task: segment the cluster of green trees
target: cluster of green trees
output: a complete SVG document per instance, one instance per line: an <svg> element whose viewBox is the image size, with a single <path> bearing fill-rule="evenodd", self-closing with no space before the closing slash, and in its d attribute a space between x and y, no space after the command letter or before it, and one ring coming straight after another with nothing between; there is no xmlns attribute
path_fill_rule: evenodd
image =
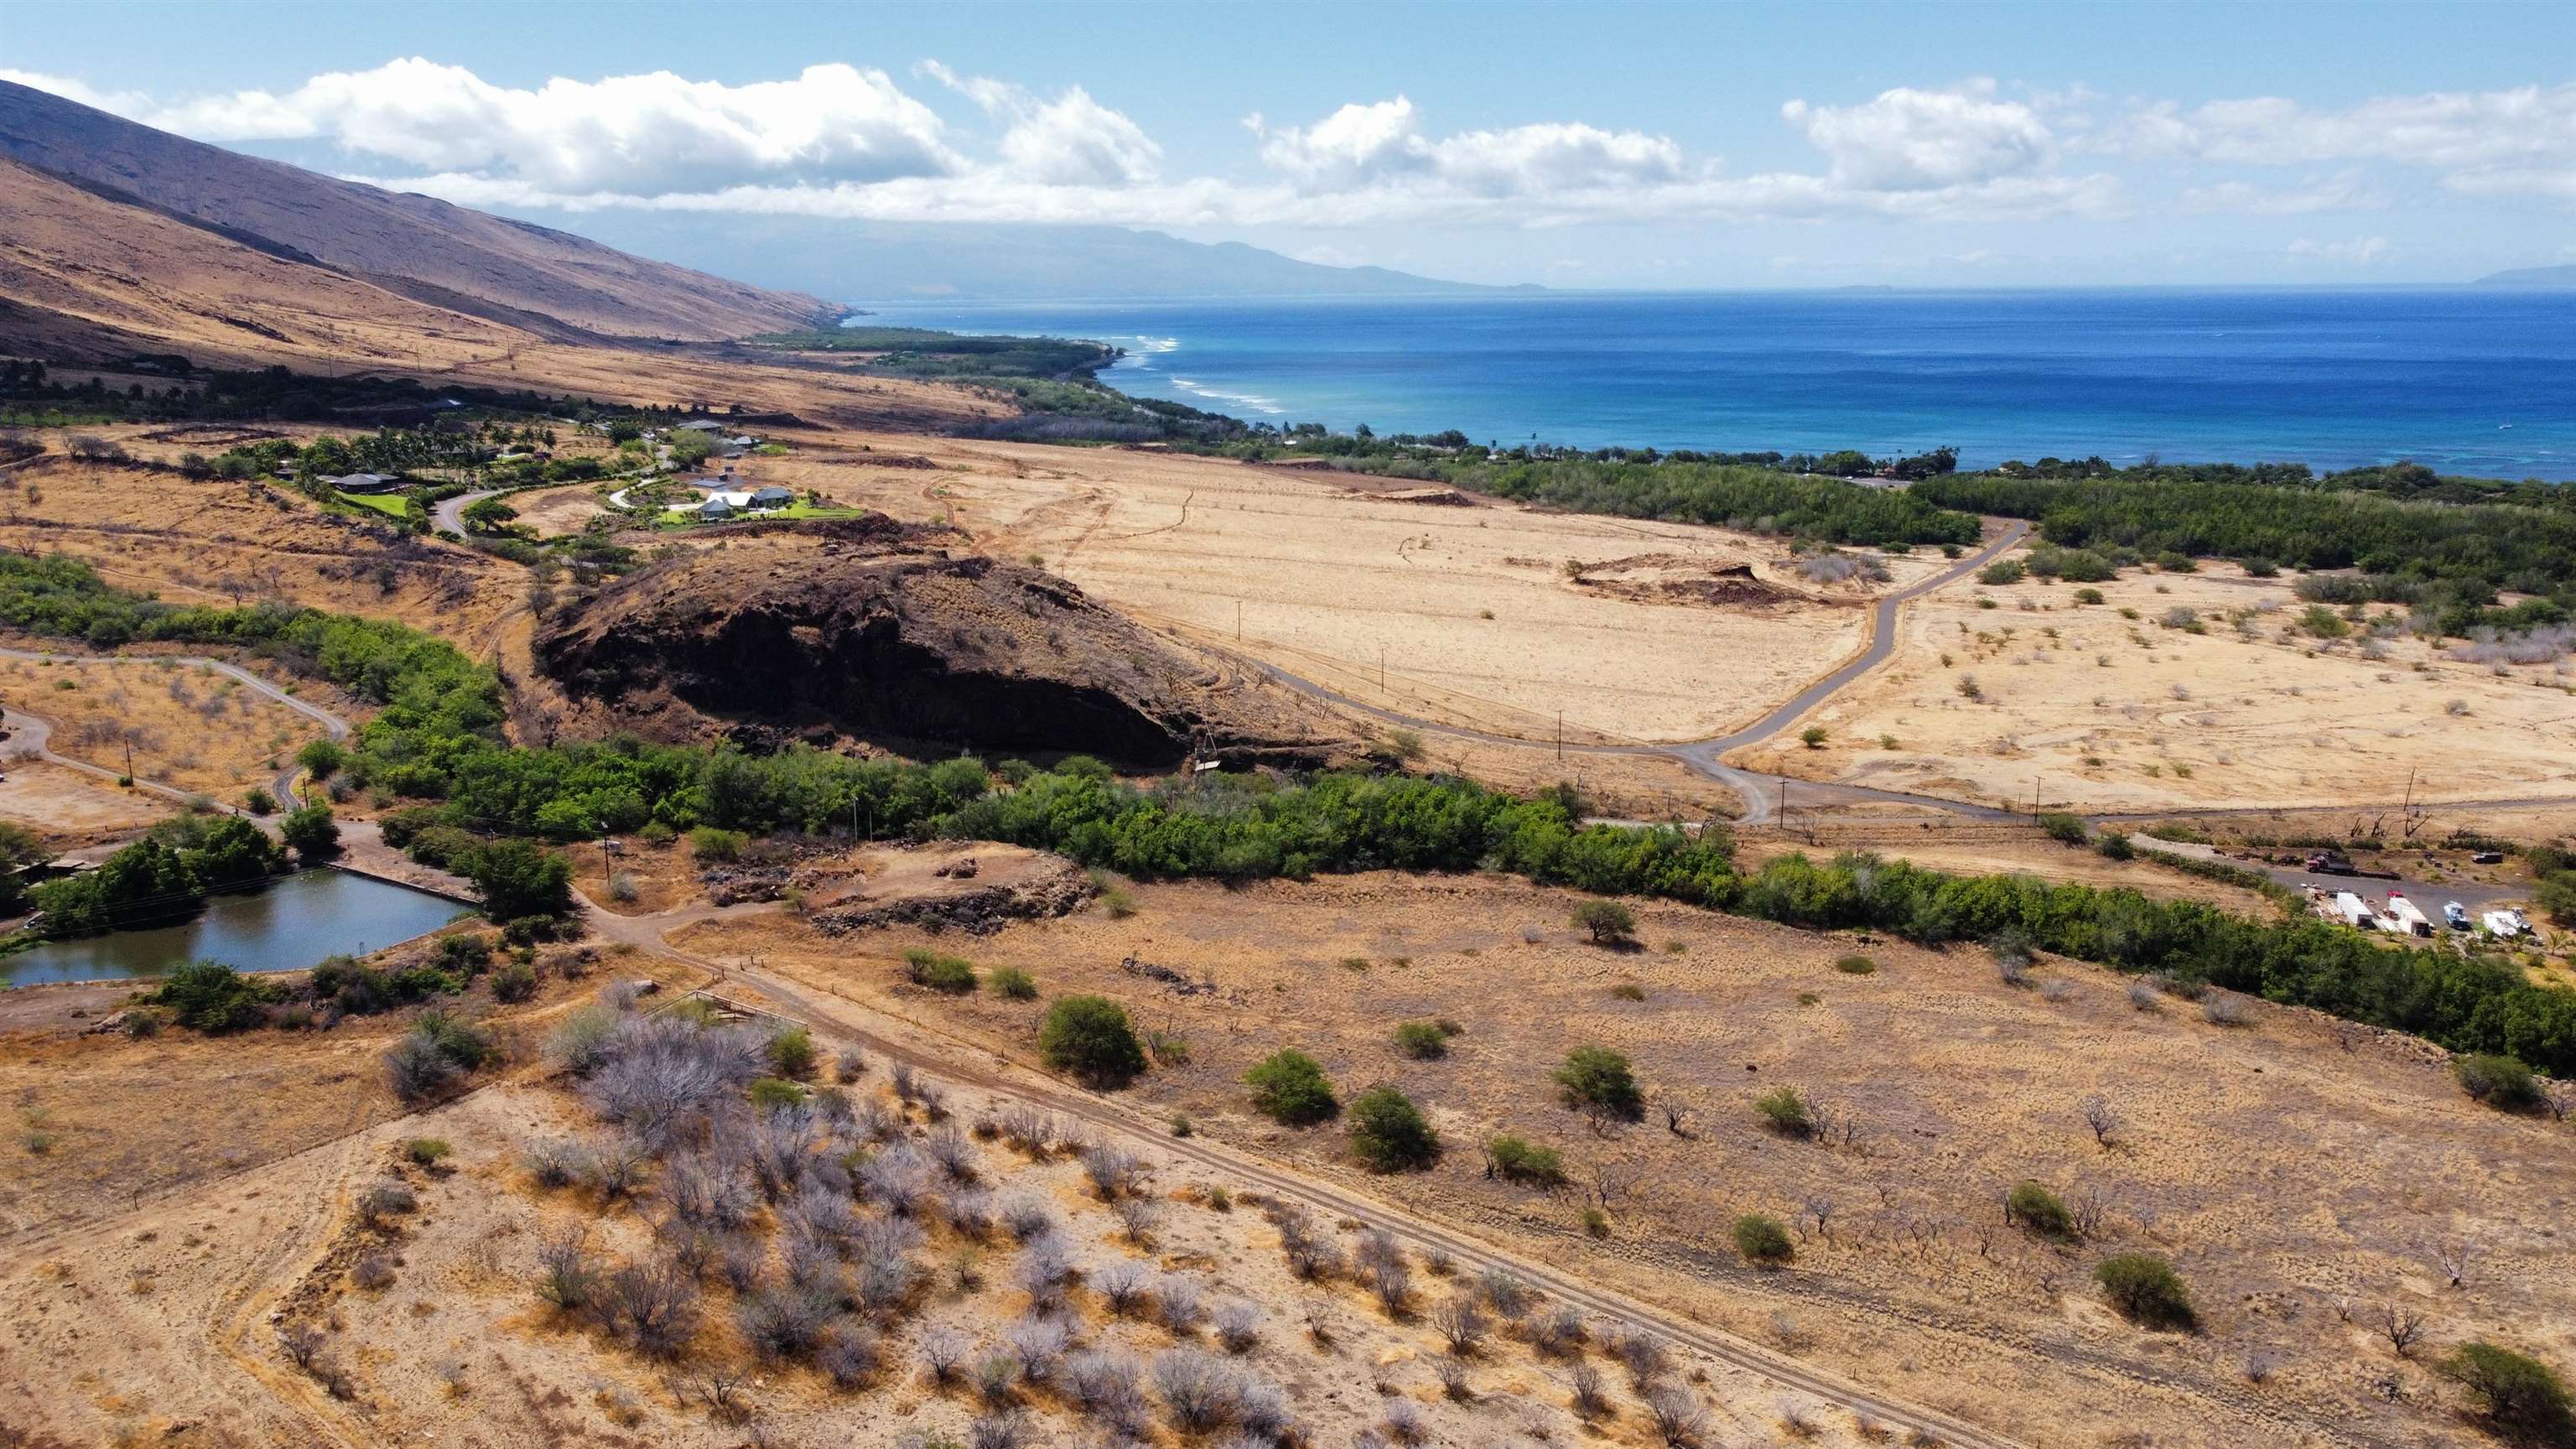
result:
<svg viewBox="0 0 2576 1449"><path fill-rule="evenodd" d="M791 350L870 353L867 370L923 379L954 380L1013 377L1087 379L1122 356L1124 350L1096 342L1054 338L964 335L931 329L891 327L849 327L771 334L750 339L754 344Z"/></svg>
<svg viewBox="0 0 2576 1449"><path fill-rule="evenodd" d="M286 870L285 849L246 818L232 816L187 815L157 825L141 839L107 858L91 871L37 884L31 893L48 936L90 934L183 917L198 908L209 895L257 887Z"/></svg>
<svg viewBox="0 0 2576 1449"><path fill-rule="evenodd" d="M2317 474L2307 463L2170 463L2159 460L2123 467L2094 456L2074 461L2047 457L2033 464L2013 459L1989 471L2006 478L2103 479L2131 482L2193 482L2367 493L2395 499L2455 503L2506 502L2524 506L2576 509L2576 492L2538 479L2510 480L2443 474L2410 460Z"/></svg>
<svg viewBox="0 0 2576 1449"><path fill-rule="evenodd" d="M2446 633L2478 626L2524 629L2576 619L2576 511L2501 503L2443 504L2408 502L2357 490L2181 479L2011 477L1991 474L1950 476L1923 482L1909 491L1929 504L2034 520L2050 544L2102 554L2220 557L2313 570L2357 568L2396 586L2372 595L2398 594L2433 611ZM2507 610L2495 607L2499 590L2537 595Z"/></svg>
<svg viewBox="0 0 2576 1449"><path fill-rule="evenodd" d="M586 399L564 399L534 392L444 385L433 390L409 378L331 377L298 374L282 366L248 371L192 368L183 356L142 358L162 375L185 380L156 391L137 382L120 389L106 387L94 376L72 385L53 379L42 361L0 363L0 422L37 425L118 421L211 420L284 420L343 421L352 410L425 407L444 398L467 406L519 413L585 417L612 411Z"/></svg>
<svg viewBox="0 0 2576 1449"><path fill-rule="evenodd" d="M981 761L861 761L797 746L769 756L618 740L530 749L505 744L498 680L447 644L391 623L303 610L180 608L112 590L77 561L0 556L0 620L34 632L109 640L148 638L248 644L382 704L342 766L356 784L428 803L387 819L387 839L455 852L538 915L562 887L543 850L486 846L489 834L570 840L652 827L995 839L1056 851L1085 864L1143 877L1259 878L1374 869L1505 871L1593 893L1649 895L1813 929L1875 929L1929 944L2010 936L2051 951L2138 972L2162 972L2427 1037L2455 1050L2503 1052L2556 1075L2576 1072L2576 993L2534 986L2506 962L2377 945L2359 934L2315 920L2256 922L2205 905L2015 876L1959 877L1854 853L1821 864L1794 854L1741 874L1725 833L1583 825L1563 790L1523 799L1455 779L1326 772L1292 784L1229 774L1132 786L1080 756L1047 771L1008 761L995 776Z"/></svg>
<svg viewBox="0 0 2576 1449"><path fill-rule="evenodd" d="M1434 466L1433 471L1452 485L1500 497L1593 513L1700 523L1829 542L1861 545L1972 544L1979 538L1979 520L1915 489L1896 490L1731 464L1672 464L1596 463L1587 459L1543 462L1467 463Z"/></svg>

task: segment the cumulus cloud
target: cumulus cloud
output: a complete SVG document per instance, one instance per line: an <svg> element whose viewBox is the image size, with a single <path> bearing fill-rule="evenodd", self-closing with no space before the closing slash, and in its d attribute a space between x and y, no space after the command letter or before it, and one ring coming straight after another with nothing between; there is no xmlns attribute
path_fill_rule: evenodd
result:
<svg viewBox="0 0 2576 1449"><path fill-rule="evenodd" d="M1496 198L1616 185L1654 185L1675 182L1689 174L1680 147L1667 138L1634 131L1611 132L1583 123L1544 123L1434 137L1426 134L1412 101L1401 95L1390 101L1345 105L1308 127L1274 127L1256 113L1244 122L1260 140L1261 160L1309 192L1391 184L1428 184Z"/></svg>
<svg viewBox="0 0 2576 1449"><path fill-rule="evenodd" d="M938 61L924 61L921 72L971 100L987 114L1008 123L997 144L1003 164L1016 176L1057 185L1116 185L1152 182L1158 175L1163 149L1126 115L1097 102L1080 86L1069 87L1052 100L1041 100L1023 87L990 78L960 75Z"/></svg>
<svg viewBox="0 0 2576 1449"><path fill-rule="evenodd" d="M2181 199L2186 210L2219 211L2272 216L2296 216L2330 211L2380 209L2391 203L2385 190L2356 169L2348 168L2333 175L2282 189L2265 188L2239 179L2184 189Z"/></svg>
<svg viewBox="0 0 2576 1449"><path fill-rule="evenodd" d="M2137 105L2106 137L2105 146L2135 154L2272 166L2377 160L2441 173L2442 184L2461 191L2497 195L2525 194L2576 200L2576 81L2558 86L2378 97L2344 108L2316 108L2278 97L2223 100L2188 108L2169 101Z"/></svg>
<svg viewBox="0 0 2576 1449"><path fill-rule="evenodd" d="M1454 225L1534 228L1685 222L1876 218L1926 222L2114 216L2129 209L2116 175L2065 170L2066 138L2086 135L2091 97L2080 89L2010 98L1985 79L1942 89L1895 88L1850 105L1790 101L1782 119L1817 150L1816 166L1736 175L1667 136L1567 119L1445 132L1406 95L1340 105L1301 125L1247 117L1258 167L1249 177L1166 177L1163 148L1133 120L1074 85L1048 95L924 60L916 74L970 103L998 128L984 137L952 136L938 113L880 71L838 64L809 67L792 79L736 85L688 80L667 72L510 89L461 68L413 58L361 72L322 74L284 93L250 90L166 102L130 93L104 95L63 77L20 78L204 140L315 141L357 158L358 179L487 207L785 213L870 219L1092 223L1181 227ZM2258 209L2263 201L2222 188L2209 189L2204 205Z"/></svg>
<svg viewBox="0 0 2576 1449"><path fill-rule="evenodd" d="M1866 189L1923 190L1980 183L2036 171L2046 164L2052 152L2052 134L2031 105L1997 98L1995 82L1982 78L1949 90L1889 89L1866 103L1845 107L1819 106L1797 99L1784 104L1781 115L1829 159L1835 179Z"/></svg>
<svg viewBox="0 0 2576 1449"><path fill-rule="evenodd" d="M212 141L327 139L344 149L443 172L469 173L558 191L651 194L759 179L831 183L957 173L965 164L946 144L938 115L899 89L883 72L834 63L805 68L795 79L738 85L686 80L667 71L586 81L556 78L533 90L495 86L466 69L414 57L364 71L319 74L287 94L248 90L156 106L128 96L114 109L155 126Z"/></svg>

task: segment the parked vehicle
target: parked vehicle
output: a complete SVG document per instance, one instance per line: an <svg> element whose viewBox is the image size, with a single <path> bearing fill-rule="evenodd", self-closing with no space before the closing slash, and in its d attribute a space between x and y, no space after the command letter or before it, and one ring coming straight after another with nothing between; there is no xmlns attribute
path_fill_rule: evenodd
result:
<svg viewBox="0 0 2576 1449"><path fill-rule="evenodd" d="M2461 902L2453 901L2445 904L2443 911L2445 920L2452 930L2467 931L2471 926L2470 917Z"/></svg>
<svg viewBox="0 0 2576 1449"><path fill-rule="evenodd" d="M2387 914L2392 924L2392 929L2419 937L2429 938L2435 933L2429 918L2401 893L2392 891L2387 900Z"/></svg>
<svg viewBox="0 0 2576 1449"><path fill-rule="evenodd" d="M2348 858L2334 852L2320 852L2309 855L2304 862L2304 868L2312 872L2323 874L2348 875L2356 873L2356 868Z"/></svg>

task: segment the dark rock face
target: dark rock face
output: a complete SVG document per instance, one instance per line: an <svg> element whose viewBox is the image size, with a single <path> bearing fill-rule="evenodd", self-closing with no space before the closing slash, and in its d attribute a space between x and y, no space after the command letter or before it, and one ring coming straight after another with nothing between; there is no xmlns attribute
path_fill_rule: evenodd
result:
<svg viewBox="0 0 2576 1449"><path fill-rule="evenodd" d="M1053 575L988 559L870 542L828 541L781 550L713 550L637 572L538 631L536 661L580 706L604 709L617 723L667 737L723 730L754 749L796 737L847 736L923 752L935 747L1081 751L1140 766L1172 764L1197 749L1286 762L1322 752L1291 719L1262 719L1278 701L1246 699L1259 689L1156 638Z"/></svg>

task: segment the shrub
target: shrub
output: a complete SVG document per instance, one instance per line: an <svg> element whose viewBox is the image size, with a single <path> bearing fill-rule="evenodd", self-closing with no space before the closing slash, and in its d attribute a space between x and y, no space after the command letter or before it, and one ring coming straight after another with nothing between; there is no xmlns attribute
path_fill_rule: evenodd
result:
<svg viewBox="0 0 2576 1449"><path fill-rule="evenodd" d="M538 981L533 967L527 963L515 961L492 974L491 989L496 1000L506 1003L524 1002L536 993Z"/></svg>
<svg viewBox="0 0 2576 1449"><path fill-rule="evenodd" d="M277 811L276 797L264 787L253 787L244 795L244 806L252 815L265 817Z"/></svg>
<svg viewBox="0 0 2576 1449"><path fill-rule="evenodd" d="M463 1072L440 1052L435 1041L416 1031L398 1040L387 1052L384 1059L389 1086L404 1103L417 1103L445 1095L462 1080Z"/></svg>
<svg viewBox="0 0 2576 1449"><path fill-rule="evenodd" d="M995 968L987 974L986 982L997 995L1012 1000L1036 1000L1039 992L1036 982L1026 971L1018 967L1005 966Z"/></svg>
<svg viewBox="0 0 2576 1449"><path fill-rule="evenodd" d="M810 1092L799 1083L778 1077L760 1077L751 1082L748 1089L749 1099L756 1111L766 1112L776 1109L803 1106L810 1098Z"/></svg>
<svg viewBox="0 0 2576 1449"><path fill-rule="evenodd" d="M2541 1104L2542 1094L2533 1071L2518 1059L2503 1055L2479 1053L2457 1057L2452 1064L2453 1073L2465 1092L2474 1100L2504 1111L2528 1110Z"/></svg>
<svg viewBox="0 0 2576 1449"><path fill-rule="evenodd" d="M412 1139L405 1144L405 1154L409 1159L420 1166L434 1168L452 1154L452 1145L443 1139L430 1137Z"/></svg>
<svg viewBox="0 0 2576 1449"><path fill-rule="evenodd" d="M1830 736L1826 728L1820 725L1811 725L1801 731L1800 738L1805 748L1811 749L1822 749Z"/></svg>
<svg viewBox="0 0 2576 1449"><path fill-rule="evenodd" d="M2086 843L2089 838L2088 827L2080 817L2064 812L2042 812L2035 818L2039 828L2051 838L2065 844L2078 845Z"/></svg>
<svg viewBox="0 0 2576 1449"><path fill-rule="evenodd" d="M1419 1170L1435 1163L1441 1152L1438 1136L1413 1102L1392 1086L1378 1086L1355 1100L1349 1110L1351 1139L1354 1152L1368 1167L1381 1172Z"/></svg>
<svg viewBox="0 0 2576 1449"><path fill-rule="evenodd" d="M2130 837L2125 832L2105 831L2096 838L2095 847L2103 857L2116 861L2132 860L2136 852Z"/></svg>
<svg viewBox="0 0 2576 1449"><path fill-rule="evenodd" d="M1745 1214L1735 1221L1732 1231L1733 1241L1738 1251L1747 1262L1762 1266L1779 1266L1794 1260L1794 1248L1783 1225L1775 1219L1763 1214Z"/></svg>
<svg viewBox="0 0 2576 1449"><path fill-rule="evenodd" d="M2004 586L2018 582L2026 576L2027 567L2024 561L2018 558L2002 558L1986 565L1978 571L1978 578L1981 583L1991 586Z"/></svg>
<svg viewBox="0 0 2576 1449"><path fill-rule="evenodd" d="M182 1025L214 1035L258 1026L265 1018L260 1006L272 997L272 989L248 977L226 964L194 959L176 966L149 999L173 1008L176 1020Z"/></svg>
<svg viewBox="0 0 2576 1449"><path fill-rule="evenodd" d="M731 862L739 860L748 842L743 832L702 825L691 829L687 836L692 855L701 860Z"/></svg>
<svg viewBox="0 0 2576 1449"><path fill-rule="evenodd" d="M2195 1327L2197 1319L2187 1288L2168 1262L2152 1254L2130 1253L2109 1257L2097 1266L2094 1276L2112 1304L2124 1316L2150 1329L2181 1331Z"/></svg>
<svg viewBox="0 0 2576 1449"><path fill-rule="evenodd" d="M1494 1136L1486 1147L1493 1174L1506 1180L1550 1187L1563 1184L1567 1179L1560 1153L1556 1149L1507 1134Z"/></svg>
<svg viewBox="0 0 2576 1449"><path fill-rule="evenodd" d="M2572 1410L2569 1392L2555 1373L2539 1361L2479 1340L2460 1346L2439 1363L2441 1373L2464 1386L2477 1401L2477 1408L2503 1436L2534 1444L2563 1445L2576 1441L2576 1410Z"/></svg>
<svg viewBox="0 0 2576 1449"><path fill-rule="evenodd" d="M1604 1046L1585 1046L1569 1051L1564 1064L1552 1076L1566 1105L1635 1121L1643 1113L1643 1096L1633 1076L1629 1061L1624 1055Z"/></svg>
<svg viewBox="0 0 2576 1449"><path fill-rule="evenodd" d="M2018 1222L2044 1237L2063 1240L2075 1236L2072 1218L2064 1204L2055 1194L2036 1181L2025 1180L2012 1188L2007 1197L2007 1221Z"/></svg>
<svg viewBox="0 0 2576 1449"><path fill-rule="evenodd" d="M1772 1129L1786 1136L1804 1138L1813 1134L1815 1126L1809 1107L1794 1087L1783 1086L1765 1093L1755 1099L1754 1108Z"/></svg>
<svg viewBox="0 0 2576 1449"><path fill-rule="evenodd" d="M1855 975L1866 975L1874 973L1877 968L1873 959L1865 955L1853 954L1839 957L1834 964L1836 970L1844 974Z"/></svg>
<svg viewBox="0 0 2576 1449"><path fill-rule="evenodd" d="M1398 1025L1394 1033L1396 1047L1402 1055L1417 1060L1433 1060L1445 1057L1448 1051L1448 1034L1431 1022L1406 1022Z"/></svg>
<svg viewBox="0 0 2576 1449"><path fill-rule="evenodd" d="M914 984L952 995L971 993L978 985L977 975L971 963L961 958L934 952L923 948L914 948L906 952L907 978Z"/></svg>
<svg viewBox="0 0 2576 1449"><path fill-rule="evenodd" d="M1339 1102L1320 1065L1312 1057L1293 1049L1281 1049L1245 1072L1244 1081L1254 1089L1254 1109L1284 1125L1303 1126L1329 1120L1339 1109Z"/></svg>
<svg viewBox="0 0 2576 1449"><path fill-rule="evenodd" d="M1070 1072L1098 1086L1121 1087L1146 1070L1145 1054L1122 1007L1105 997L1085 995L1061 998L1050 1007L1040 1031L1039 1043L1042 1061L1050 1067Z"/></svg>
<svg viewBox="0 0 2576 1449"><path fill-rule="evenodd" d="M1595 944L1614 944L1627 942L1633 938L1636 923L1633 913L1624 905L1615 901L1595 899L1580 902L1572 911L1572 924L1588 931Z"/></svg>
<svg viewBox="0 0 2576 1449"><path fill-rule="evenodd" d="M800 1081L813 1073L818 1059L818 1050L808 1029L801 1025L783 1029L771 1037L766 1048L766 1055L772 1071L777 1077Z"/></svg>

